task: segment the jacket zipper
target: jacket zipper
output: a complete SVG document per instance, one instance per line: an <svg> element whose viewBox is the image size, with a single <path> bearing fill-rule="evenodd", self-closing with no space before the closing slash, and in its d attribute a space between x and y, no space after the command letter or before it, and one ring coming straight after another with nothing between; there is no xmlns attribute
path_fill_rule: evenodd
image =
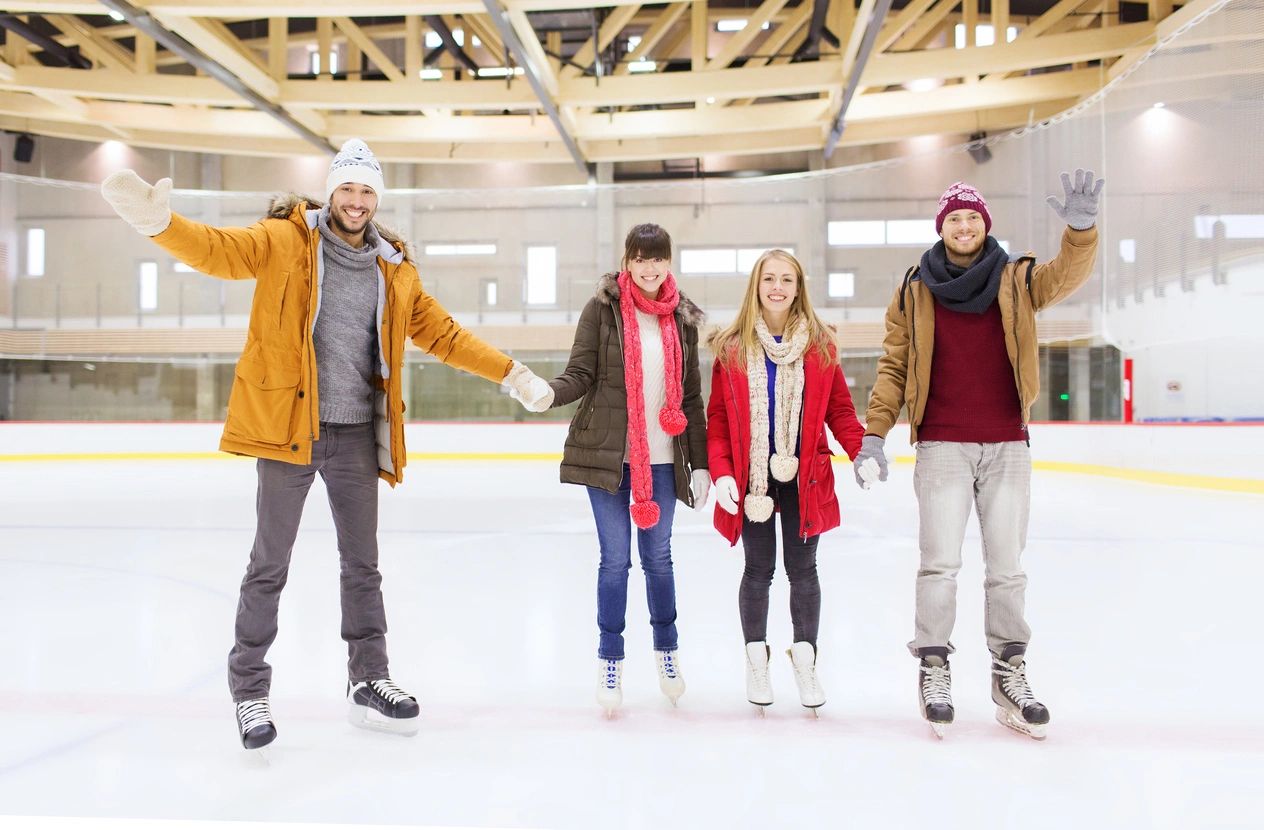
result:
<svg viewBox="0 0 1264 830"><path fill-rule="evenodd" d="M1018 320L1018 269L1014 268L1012 275L1013 279L1014 293L1012 299L1012 334L1015 340L1015 355L1014 368L1018 394L1020 403L1020 424L1026 438L1027 447L1030 447L1030 438L1024 414L1025 407L1023 396L1021 378L1021 345L1019 341L1017 328Z"/></svg>
<svg viewBox="0 0 1264 830"><path fill-rule="evenodd" d="M309 302L309 309L316 309L318 315L319 301L319 291L318 266L315 257L319 255L319 235L317 234L315 244L316 249L312 251L312 269L314 273L309 274L312 287ZM307 334L309 341L308 356L309 376L309 385L315 389L318 383L317 368L314 363L315 353L314 336L315 316L313 316ZM309 416L309 441L314 443L316 439L316 416L312 402L316 395L306 396Z"/></svg>
<svg viewBox="0 0 1264 830"><path fill-rule="evenodd" d="M911 361L909 371L913 374L914 382L912 387L914 391L912 404L909 408L910 427L915 435L917 425L913 422L916 414L918 383L915 367L917 355L916 338L916 321L915 290L910 283L909 300L910 342Z"/></svg>

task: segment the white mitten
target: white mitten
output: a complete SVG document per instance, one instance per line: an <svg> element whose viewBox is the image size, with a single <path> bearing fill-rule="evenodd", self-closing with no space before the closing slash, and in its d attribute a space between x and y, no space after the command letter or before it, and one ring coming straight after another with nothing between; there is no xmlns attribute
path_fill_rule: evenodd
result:
<svg viewBox="0 0 1264 830"><path fill-rule="evenodd" d="M716 499L718 505L727 513L735 516L738 512L738 501L739 495L736 480L731 476L723 476L715 481Z"/></svg>
<svg viewBox="0 0 1264 830"><path fill-rule="evenodd" d="M102 195L120 217L129 223L139 232L147 236L154 236L163 232L171 222L170 197L172 179L164 178L151 186L129 168L108 176L101 186Z"/></svg>
<svg viewBox="0 0 1264 830"><path fill-rule="evenodd" d="M691 492L694 502L693 507L695 511L700 512L704 510L711 485L710 473L706 470L693 470L691 478Z"/></svg>
<svg viewBox="0 0 1264 830"><path fill-rule="evenodd" d="M872 484L880 479L880 467L876 458L872 457L866 457L856 468L856 473L861 482L861 487L866 490L870 488Z"/></svg>
<svg viewBox="0 0 1264 830"><path fill-rule="evenodd" d="M511 396L522 404L528 411L537 413L547 411L553 403L554 392L547 382L533 373L529 368L514 360L510 371L502 382L509 387Z"/></svg>

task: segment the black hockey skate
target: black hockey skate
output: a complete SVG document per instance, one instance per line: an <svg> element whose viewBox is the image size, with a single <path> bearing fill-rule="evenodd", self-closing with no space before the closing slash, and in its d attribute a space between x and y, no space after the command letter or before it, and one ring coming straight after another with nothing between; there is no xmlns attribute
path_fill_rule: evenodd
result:
<svg viewBox="0 0 1264 830"><path fill-rule="evenodd" d="M277 738L277 733L270 709L268 697L238 702L235 707L239 736L245 749L258 750L272 743Z"/></svg>
<svg viewBox="0 0 1264 830"><path fill-rule="evenodd" d="M921 714L926 719L937 738L943 738L948 726L952 724L955 714L951 696L951 677L950 666L945 658L937 655L929 655L921 658L919 666L919 695Z"/></svg>
<svg viewBox="0 0 1264 830"><path fill-rule="evenodd" d="M363 728L407 736L415 735L419 729L419 706L415 697L406 693L386 677L369 681L362 681L348 684L348 719L353 725Z"/></svg>
<svg viewBox="0 0 1264 830"><path fill-rule="evenodd" d="M1048 709L1035 699L1026 677L1024 655L1020 653L1009 656L1005 661L992 658L992 699L997 705L996 718L1002 725L1038 740L1045 739L1050 716Z"/></svg>

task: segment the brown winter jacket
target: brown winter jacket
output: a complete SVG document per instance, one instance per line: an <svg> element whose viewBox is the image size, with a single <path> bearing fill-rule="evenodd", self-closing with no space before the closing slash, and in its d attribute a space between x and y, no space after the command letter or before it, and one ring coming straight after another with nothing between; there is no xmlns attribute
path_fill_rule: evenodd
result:
<svg viewBox="0 0 1264 830"><path fill-rule="evenodd" d="M170 226L152 239L179 260L206 274L224 279L256 279L245 348L237 364L220 449L227 452L300 464L310 464L312 443L319 438L319 399L315 350L311 335L320 307L321 240L316 222L321 203L290 195L274 200L266 218L246 228L216 228L173 214ZM503 380L512 365L511 359L462 328L423 288L403 242L377 225L382 240L377 256L379 334L375 423L380 477L393 485L401 481L406 459L403 429L403 404L400 378L406 337L445 363L497 383Z"/></svg>
<svg viewBox="0 0 1264 830"><path fill-rule="evenodd" d="M599 280L595 296L589 300L581 314L568 364L563 373L549 383L555 394L553 406L562 406L583 398L573 418L566 438L560 473L561 482L586 485L614 492L619 488L627 443L628 418L623 356L622 331L617 274L606 274ZM705 318L701 310L682 293L674 316L682 348L682 408L688 423L686 431L674 439L676 495L681 502L694 506L690 484L693 470L707 468L706 425L699 370L698 330Z"/></svg>
<svg viewBox="0 0 1264 830"><path fill-rule="evenodd" d="M1005 265L997 297L1003 324L1006 350L1013 368L1024 424L1029 420L1031 407L1040 392L1035 312L1062 301L1091 277L1097 246L1097 227L1079 231L1068 227L1063 235L1059 255L1046 264L1035 264L1029 254ZM897 420L902 407L908 406L911 442L917 442L917 430L923 419L930 384L935 320L933 295L916 273L911 273L897 290L887 310L884 352L878 363L877 377L866 412L866 433L885 437Z"/></svg>

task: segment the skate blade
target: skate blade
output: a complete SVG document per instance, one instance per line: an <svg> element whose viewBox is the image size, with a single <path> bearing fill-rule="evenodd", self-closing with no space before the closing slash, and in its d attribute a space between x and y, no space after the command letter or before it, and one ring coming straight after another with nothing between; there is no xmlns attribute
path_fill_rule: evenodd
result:
<svg viewBox="0 0 1264 830"><path fill-rule="evenodd" d="M368 707L357 704L348 704L348 720L352 725L363 729L408 737L415 736L419 730L420 717L408 718L387 718Z"/></svg>
<svg viewBox="0 0 1264 830"><path fill-rule="evenodd" d="M250 766L262 769L270 768L272 764L271 744L260 747L245 750L247 762Z"/></svg>
<svg viewBox="0 0 1264 830"><path fill-rule="evenodd" d="M1044 741L1047 736L1047 724L1029 724L1004 708L998 706L995 713L997 721L1004 726L1038 741Z"/></svg>
<svg viewBox="0 0 1264 830"><path fill-rule="evenodd" d="M932 731L938 740L943 740L950 725L951 724L927 721Z"/></svg>
<svg viewBox="0 0 1264 830"><path fill-rule="evenodd" d="M766 718L766 711L768 704L752 704L754 707L756 712L761 719Z"/></svg>
<svg viewBox="0 0 1264 830"><path fill-rule="evenodd" d="M616 719L618 707L604 707L603 715L606 720L610 721Z"/></svg>

